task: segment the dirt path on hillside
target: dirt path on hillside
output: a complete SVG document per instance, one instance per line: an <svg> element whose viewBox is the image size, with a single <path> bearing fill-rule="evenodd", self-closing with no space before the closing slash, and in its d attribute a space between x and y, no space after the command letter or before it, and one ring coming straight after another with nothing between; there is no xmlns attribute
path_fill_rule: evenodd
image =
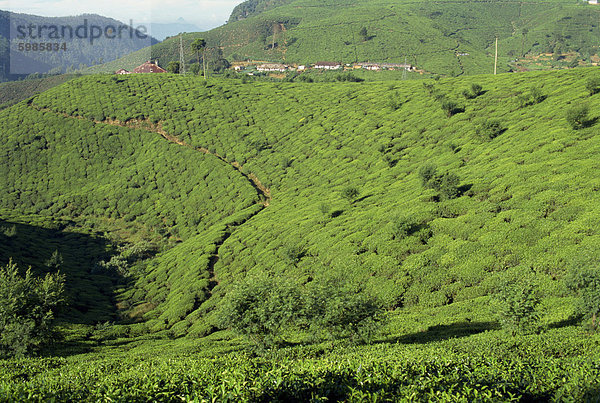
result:
<svg viewBox="0 0 600 403"><path fill-rule="evenodd" d="M39 111L53 113L65 118L85 120L98 124L145 130L152 133L156 133L160 135L166 140L170 142L193 150L208 155L214 156L240 173L256 191L262 208L251 214L240 223L234 227L227 228L224 235L215 243L216 251L209 259L209 263L207 269L210 276L208 290L210 296L214 288L219 284L215 274L214 268L220 257L220 249L227 239L233 234L235 227L239 227L247 222L267 207L269 206L271 199L270 189L264 186L258 178L252 173L247 173L243 172L243 167L237 161L231 162L222 156L203 147L195 147L185 142L174 135L167 133L163 128L161 123L153 123L148 120L130 120L126 122L108 119L101 121L90 119L80 116L74 116L59 112L46 108L40 108L33 104L33 98L28 103L29 106Z"/></svg>

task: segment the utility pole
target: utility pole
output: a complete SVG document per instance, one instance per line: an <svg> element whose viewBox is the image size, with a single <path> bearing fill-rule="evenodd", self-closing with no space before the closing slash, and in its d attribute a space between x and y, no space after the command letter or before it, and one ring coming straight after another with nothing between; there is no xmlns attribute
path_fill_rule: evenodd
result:
<svg viewBox="0 0 600 403"><path fill-rule="evenodd" d="M494 71L494 75L498 74L497 73L497 69L498 55L498 38L496 35L495 48L495 58Z"/></svg>
<svg viewBox="0 0 600 403"><path fill-rule="evenodd" d="M180 36L180 74L181 74L185 75L186 71L185 70L185 62L183 46L183 38L184 37Z"/></svg>
<svg viewBox="0 0 600 403"><path fill-rule="evenodd" d="M406 80L407 76L407 57L405 56L404 62L404 66L402 76L402 80Z"/></svg>

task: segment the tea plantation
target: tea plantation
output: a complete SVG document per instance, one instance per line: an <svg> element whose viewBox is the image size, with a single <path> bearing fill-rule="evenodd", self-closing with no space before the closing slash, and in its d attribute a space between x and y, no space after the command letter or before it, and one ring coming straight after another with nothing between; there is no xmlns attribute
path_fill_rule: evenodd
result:
<svg viewBox="0 0 600 403"><path fill-rule="evenodd" d="M222 57L233 63L250 60L280 62L302 65L316 63L320 61L389 63L408 63L430 73L455 76L489 73L493 72L495 47L495 38L499 40L499 71L504 72L517 69L515 61L526 58L529 70L545 68L534 58L545 53L553 57L555 67L572 67L597 61L594 55L598 55L599 9L585 2L557 0L541 1L477 1L467 0L453 1L439 0L426 2L409 0L304 0L259 2L251 0L239 5L227 24L203 33L187 33L169 38L150 49L153 59L158 59L164 68L172 61L180 61L180 40L182 36L187 66L197 63L197 56L190 44L197 38L204 38L210 51L207 59L212 67L223 66ZM142 49L113 62L91 68L93 72L113 72L121 68L131 69L147 60L148 49Z"/></svg>
<svg viewBox="0 0 600 403"><path fill-rule="evenodd" d="M39 276L60 271L65 277L66 306L56 317L61 338L30 350L40 357L9 357L0 344L0 400L234 401L310 400L319 401L520 401L535 400L576 401L597 399L600 389L597 323L600 251L597 118L600 99L596 86L600 73L593 68L562 71L417 81L354 83L275 83L162 75L92 76L77 78L1 111L0 180L0 264L12 261Z"/></svg>

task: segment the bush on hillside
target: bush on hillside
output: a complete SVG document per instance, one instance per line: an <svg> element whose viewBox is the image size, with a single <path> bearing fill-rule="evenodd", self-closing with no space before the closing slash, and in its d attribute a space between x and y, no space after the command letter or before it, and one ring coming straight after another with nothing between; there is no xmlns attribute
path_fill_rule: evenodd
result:
<svg viewBox="0 0 600 403"><path fill-rule="evenodd" d="M448 99L442 99L441 102L441 107L448 117L450 117L458 113L464 112L464 108L463 108L456 102L452 100Z"/></svg>
<svg viewBox="0 0 600 403"><path fill-rule="evenodd" d="M586 105L576 105L567 110L566 115L566 119L572 129L577 130L590 126L591 122L589 115L589 107Z"/></svg>
<svg viewBox="0 0 600 403"><path fill-rule="evenodd" d="M276 347L284 343L286 333L301 329L309 330L315 339L324 332L331 338L347 338L353 342L369 342L382 323L383 309L376 299L362 292L353 292L343 284L327 282L319 283L304 290L299 285L287 280L271 278L265 274L248 278L228 294L223 305L218 314L220 327L233 329L236 333L246 336L255 347L261 348Z"/></svg>
<svg viewBox="0 0 600 403"><path fill-rule="evenodd" d="M327 282L323 284L316 284L308 289L305 298L306 317L314 335L324 330L329 337L334 339L347 338L354 343L370 343L377 331L383 323L384 317L384 311L378 300L362 291L358 292L336 282Z"/></svg>
<svg viewBox="0 0 600 403"><path fill-rule="evenodd" d="M467 99L473 99L483 94L483 89L481 85L476 83L471 84L471 85L470 89L465 89L463 92L463 96Z"/></svg>
<svg viewBox="0 0 600 403"><path fill-rule="evenodd" d="M519 99L521 107L529 106L537 104L541 102L546 99L546 96L539 87L532 87L527 93L520 95Z"/></svg>
<svg viewBox="0 0 600 403"><path fill-rule="evenodd" d="M483 123L477 127L476 132L477 134L487 140L491 140L495 138L501 134L506 130L502 125L499 120L490 119L492 120L487 120Z"/></svg>
<svg viewBox="0 0 600 403"><path fill-rule="evenodd" d="M600 92L600 77L591 77L593 78L589 78L586 82L586 88L588 91L590 95L594 95Z"/></svg>
<svg viewBox="0 0 600 403"><path fill-rule="evenodd" d="M303 311L303 301L298 287L290 282L269 277L265 275L249 277L246 281L240 282L236 288L226 296L226 300L220 312L220 325L225 328L230 328L236 332L247 337L253 344L261 348L278 346L282 341L283 332L294 325Z"/></svg>
<svg viewBox="0 0 600 403"><path fill-rule="evenodd" d="M36 351L53 340L55 336L52 327L57 310L64 301L64 277L58 273L48 274L42 279L34 277L29 268L22 277L17 266L11 260L7 265L0 267L0 357L22 356Z"/></svg>
<svg viewBox="0 0 600 403"><path fill-rule="evenodd" d="M344 188L342 191L342 196L347 199L351 202L354 202L358 196L359 196L360 192L356 187L351 186Z"/></svg>
<svg viewBox="0 0 600 403"><path fill-rule="evenodd" d="M531 333L537 330L540 317L539 308L541 301L541 297L537 286L530 279L525 279L513 280L504 281L495 296L498 306L498 314L502 327L507 331L513 335Z"/></svg>
<svg viewBox="0 0 600 403"><path fill-rule="evenodd" d="M590 320L591 327L595 332L600 326L600 270L593 268L577 269L570 272L565 281L567 288L576 294L579 298L578 304L576 308L578 314L583 315L585 318Z"/></svg>
<svg viewBox="0 0 600 403"><path fill-rule="evenodd" d="M419 175L421 179L423 186L438 191L445 199L451 199L457 197L459 194L459 188L460 178L455 174L450 172L438 173L437 168L433 164L422 166L419 171Z"/></svg>

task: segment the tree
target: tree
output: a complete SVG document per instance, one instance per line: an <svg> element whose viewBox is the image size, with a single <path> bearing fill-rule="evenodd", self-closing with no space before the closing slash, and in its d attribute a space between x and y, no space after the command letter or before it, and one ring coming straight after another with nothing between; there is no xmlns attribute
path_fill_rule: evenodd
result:
<svg viewBox="0 0 600 403"><path fill-rule="evenodd" d="M167 71L174 74L178 74L180 69L180 63L176 61L170 61L167 67Z"/></svg>
<svg viewBox="0 0 600 403"><path fill-rule="evenodd" d="M6 357L15 356L21 356L32 352L52 341L53 337L52 327L55 315L58 309L64 301L64 277L59 273L48 274L43 278L37 278L33 276L30 269L26 271L24 277L20 275L18 267L11 261L5 266L0 267L0 356Z"/></svg>
<svg viewBox="0 0 600 403"><path fill-rule="evenodd" d="M455 174L451 172L438 173L435 165L429 164L420 168L419 173L423 186L427 188L433 189L441 193L445 198L450 199L457 197L459 194L459 188L460 178Z"/></svg>
<svg viewBox="0 0 600 403"><path fill-rule="evenodd" d="M233 291L228 294L219 314L219 321L221 326L232 329L236 332L248 337L257 346L261 348L278 345L282 340L282 334L285 329L294 325L302 311L302 299L298 287L291 283L269 277L265 275L250 277L245 281L239 284Z"/></svg>
<svg viewBox="0 0 600 403"><path fill-rule="evenodd" d="M370 39L370 37L368 33L367 28L363 26L360 30L359 32L359 36L361 37L363 41L366 41Z"/></svg>
<svg viewBox="0 0 600 403"><path fill-rule="evenodd" d="M304 307L306 312L304 316L312 329L313 335L323 330L332 338L348 337L352 343L370 343L374 335L384 322L384 309L376 298L364 292L353 289L339 279L330 279L311 284L306 290Z"/></svg>
<svg viewBox="0 0 600 403"><path fill-rule="evenodd" d="M586 105L576 105L567 110L566 115L566 119L572 128L572 129L577 130L590 126L591 122L588 115L589 113L589 107Z"/></svg>
<svg viewBox="0 0 600 403"><path fill-rule="evenodd" d="M198 38L192 42L191 47L194 52L196 52L197 56L198 64L200 64L200 52L202 52L202 63L204 76L205 80L207 79L206 70L207 66L206 65L206 42L203 38Z"/></svg>

